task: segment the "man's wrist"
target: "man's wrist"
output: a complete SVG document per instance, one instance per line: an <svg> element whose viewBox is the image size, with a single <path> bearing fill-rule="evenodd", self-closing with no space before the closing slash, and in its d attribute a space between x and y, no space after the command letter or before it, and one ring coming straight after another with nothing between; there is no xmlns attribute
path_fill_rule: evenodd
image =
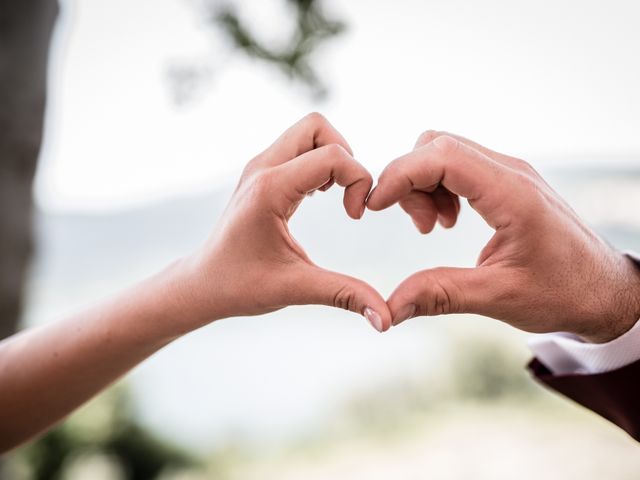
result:
<svg viewBox="0 0 640 480"><path fill-rule="evenodd" d="M619 337L631 329L640 318L640 267L637 260L622 254L619 281L619 285L610 285L610 293L612 300L612 306L609 312L605 312L605 316L597 329L591 333L579 335L589 343L605 343Z"/></svg>

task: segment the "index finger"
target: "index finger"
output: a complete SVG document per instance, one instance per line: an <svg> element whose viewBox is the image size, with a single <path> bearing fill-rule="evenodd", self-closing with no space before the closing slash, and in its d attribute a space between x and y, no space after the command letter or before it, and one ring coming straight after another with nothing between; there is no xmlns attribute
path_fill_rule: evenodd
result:
<svg viewBox="0 0 640 480"><path fill-rule="evenodd" d="M265 166L273 166L281 164L291 160L313 149L332 144L340 145L344 149L350 154L353 155L351 148L344 138L323 115L315 112L307 115L284 132L260 157L260 163Z"/></svg>
<svg viewBox="0 0 640 480"><path fill-rule="evenodd" d="M519 190L515 184L519 178L518 172L492 159L466 144L449 136L439 136L431 142L395 160L383 171L375 188L367 202L367 206L372 210L382 210L401 200L413 190L432 192L438 185L442 185L450 191L468 199L471 206L480 213L491 226L496 228L508 221L507 215L515 204L520 203Z"/></svg>
<svg viewBox="0 0 640 480"><path fill-rule="evenodd" d="M332 144L308 152L286 163L271 169L280 191L287 192L284 198L288 205L281 205L281 211L290 212L292 203L302 200L308 193L317 189L332 179L339 185L345 187L344 198L344 208L352 218L357 219L361 217L365 208L365 201L374 182L369 172L346 151L340 145Z"/></svg>
<svg viewBox="0 0 640 480"><path fill-rule="evenodd" d="M436 138L443 136L450 136L478 151L497 162L535 177L536 179L544 181L533 167L526 162L520 159L498 152L471 140L463 136L441 131L429 130L422 133L415 144L415 148L421 147L431 142Z"/></svg>

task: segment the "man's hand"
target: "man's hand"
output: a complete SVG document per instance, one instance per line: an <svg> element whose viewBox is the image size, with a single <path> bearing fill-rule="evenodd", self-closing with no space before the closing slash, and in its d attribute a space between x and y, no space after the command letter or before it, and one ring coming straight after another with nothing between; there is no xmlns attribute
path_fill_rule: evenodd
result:
<svg viewBox="0 0 640 480"><path fill-rule="evenodd" d="M391 316L386 303L376 290L361 280L323 269L314 264L289 232L288 221L304 198L316 190L327 190L334 182L345 188L344 206L349 216L357 220L364 214L366 200L372 185L372 177L365 168L353 159L350 147L341 135L320 114L311 114L286 131L273 145L248 164L221 220L203 249L191 259L190 303L197 311L195 316L201 324L224 317L261 314L277 310L289 305L322 304L346 309L365 316L378 331L385 331L391 326Z"/></svg>
<svg viewBox="0 0 640 480"><path fill-rule="evenodd" d="M468 199L469 203L496 232L481 252L475 268L436 268L419 272L406 279L387 300L395 325L413 316L469 312L500 319L518 328L532 332L568 331L594 342L605 342L625 333L640 317L640 275L630 260L610 247L587 227L570 207L553 191L533 168L524 161L494 152L463 138L428 131L420 137L414 151L394 161L385 169L368 201L368 209L381 210L399 202L422 233L430 232L437 220L445 227L454 226L459 210L458 196Z"/></svg>

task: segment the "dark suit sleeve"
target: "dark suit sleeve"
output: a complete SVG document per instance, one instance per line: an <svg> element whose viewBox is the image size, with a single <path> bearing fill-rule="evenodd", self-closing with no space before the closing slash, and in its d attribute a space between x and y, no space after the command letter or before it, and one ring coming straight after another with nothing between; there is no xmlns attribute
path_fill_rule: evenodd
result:
<svg viewBox="0 0 640 480"><path fill-rule="evenodd" d="M535 358L527 367L539 382L573 400L598 414L617 425L631 435L635 440L640 441L640 360L621 368L600 374L579 374L553 375L546 366Z"/></svg>

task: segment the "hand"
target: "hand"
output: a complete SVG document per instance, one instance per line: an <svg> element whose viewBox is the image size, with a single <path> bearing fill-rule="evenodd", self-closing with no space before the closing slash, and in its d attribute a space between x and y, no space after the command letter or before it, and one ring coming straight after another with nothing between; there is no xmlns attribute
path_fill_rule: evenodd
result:
<svg viewBox="0 0 640 480"><path fill-rule="evenodd" d="M137 364L176 338L211 321L225 317L266 313L291 305L316 303L345 308L365 315L378 331L390 328L391 316L386 303L374 289L362 281L315 266L289 233L287 222L305 196L316 190L326 190L335 182L345 187L344 204L348 214L355 219L362 216L372 183L371 175L353 159L348 145L336 130L318 114L312 114L292 127L272 146L249 163L217 228L199 251L116 296L62 321L24 332L0 343L0 453L12 448L51 426Z"/></svg>
<svg viewBox="0 0 640 480"><path fill-rule="evenodd" d="M427 131L420 138L414 151L394 161L385 169L368 201L368 208L379 211L399 202L422 232L430 232L437 219L446 227L454 226L459 210L457 196L464 197L496 232L481 252L475 268L436 268L415 273L401 283L388 300L395 325L412 316L469 312L500 319L518 328L532 332L566 331L577 334L589 341L606 342L626 332L640 317L640 274L630 260L610 247L586 226L576 214L550 187L531 166L521 160L494 152L463 138Z"/></svg>
<svg viewBox="0 0 640 480"><path fill-rule="evenodd" d="M385 301L376 290L361 280L326 270L314 264L289 232L288 221L304 198L317 190L327 190L334 182L345 187L344 206L349 217L360 219L365 211L365 202L372 185L372 178L365 168L353 159L350 147L341 135L319 114L311 114L286 131L274 144L248 164L221 220L203 249L190 259L190 304L198 310L195 315L199 324L226 317L267 313L292 305L321 304L346 309L365 316L378 331L385 331L391 326L391 316Z"/></svg>

